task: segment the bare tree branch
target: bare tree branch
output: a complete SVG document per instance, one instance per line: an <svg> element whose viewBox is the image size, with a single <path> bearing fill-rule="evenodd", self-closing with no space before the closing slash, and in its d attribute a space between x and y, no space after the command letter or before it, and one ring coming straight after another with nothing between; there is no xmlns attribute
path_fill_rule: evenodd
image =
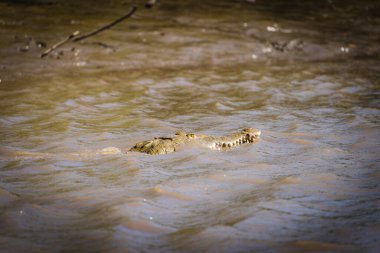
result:
<svg viewBox="0 0 380 253"><path fill-rule="evenodd" d="M118 19L109 24L108 24L93 31L82 35L74 38L73 37L72 41L75 42L82 40L95 35L114 26L119 23L128 18L132 16L137 9L137 7L135 6L133 6L131 11L127 14L125 16L121 17Z"/></svg>
<svg viewBox="0 0 380 253"><path fill-rule="evenodd" d="M56 49L63 45L64 44L69 41L76 36L79 35L80 32L78 31L76 31L70 35L63 40L55 44L42 53L40 57L42 58L46 56Z"/></svg>
<svg viewBox="0 0 380 253"><path fill-rule="evenodd" d="M105 30L109 29L117 24L130 17L134 14L138 7L134 6L133 6L131 10L125 15L117 19L112 22L93 31L79 36L77 36L81 33L78 31L76 31L67 37L63 40L55 44L49 48L43 53L41 54L41 58L42 58L48 55L56 49L69 41L76 42L83 40L87 38L95 35Z"/></svg>

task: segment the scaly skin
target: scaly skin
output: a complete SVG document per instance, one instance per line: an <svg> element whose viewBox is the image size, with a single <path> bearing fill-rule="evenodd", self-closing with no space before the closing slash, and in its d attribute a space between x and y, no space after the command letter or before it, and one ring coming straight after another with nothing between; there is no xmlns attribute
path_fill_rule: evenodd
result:
<svg viewBox="0 0 380 253"><path fill-rule="evenodd" d="M191 133L187 134L183 132L179 132L173 137L161 137L146 141L140 142L136 144L128 151L140 152L154 155L161 154L166 154L178 151L178 150L188 144L194 144L216 150L222 150L220 149L235 147L245 143L250 143L255 141L261 135L261 131L256 129L248 128L238 132L230 134L232 135L217 137L209 136L201 134L195 134Z"/></svg>

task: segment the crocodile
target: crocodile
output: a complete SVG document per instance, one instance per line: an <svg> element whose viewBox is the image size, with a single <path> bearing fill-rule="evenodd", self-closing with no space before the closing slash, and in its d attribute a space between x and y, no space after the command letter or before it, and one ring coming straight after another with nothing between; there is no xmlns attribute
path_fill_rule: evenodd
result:
<svg viewBox="0 0 380 253"><path fill-rule="evenodd" d="M95 155L120 155L131 152L139 152L153 155L164 154L175 152L186 146L196 145L215 150L222 150L242 145L242 144L255 142L261 136L261 130L251 128L247 128L237 132L229 134L231 135L221 136L210 136L202 134L186 133L181 131L177 133L172 137L160 137L149 140L136 143L133 147L128 150L124 150L114 147L109 147L94 151L88 151L72 153L61 155L68 159L87 159L92 157ZM0 157L3 155L21 158L41 158L54 157L54 154L45 153L22 151L14 151L0 148Z"/></svg>
<svg viewBox="0 0 380 253"><path fill-rule="evenodd" d="M231 134L226 136L210 136L202 134L186 133L181 131L176 133L174 137L159 137L152 140L143 141L136 144L130 149L126 152L140 152L149 154L153 155L164 154L175 152L179 150L186 145L190 145L193 144L215 150L219 150L226 149L242 145L242 144L249 143L253 142L257 140L261 134L260 130L252 128L246 128L242 130Z"/></svg>

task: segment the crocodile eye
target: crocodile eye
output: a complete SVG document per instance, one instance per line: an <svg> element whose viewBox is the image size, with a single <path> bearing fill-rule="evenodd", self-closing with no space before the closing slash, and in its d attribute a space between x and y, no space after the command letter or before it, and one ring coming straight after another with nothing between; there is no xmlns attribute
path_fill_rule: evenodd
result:
<svg viewBox="0 0 380 253"><path fill-rule="evenodd" d="M191 133L186 135L189 137L194 138L195 136L195 134Z"/></svg>

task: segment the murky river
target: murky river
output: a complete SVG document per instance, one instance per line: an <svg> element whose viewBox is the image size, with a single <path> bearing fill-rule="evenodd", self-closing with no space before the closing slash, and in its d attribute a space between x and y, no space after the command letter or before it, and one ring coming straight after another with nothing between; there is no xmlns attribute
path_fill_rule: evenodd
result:
<svg viewBox="0 0 380 253"><path fill-rule="evenodd" d="M17 1L1 1L0 7L0 252L379 252L380 216L380 47L379 4L374 1L317 1L163 1L151 9L139 8L134 16L111 29L80 43L68 43L42 60L39 55L50 46L77 30L87 32L110 22L128 12L132 5L127 1ZM263 134L258 142L226 151L214 151L199 147L189 147L173 154L154 156L137 153L102 155L97 152L107 146L126 150L137 142L160 136L170 136L179 130L214 135L225 135L246 127L260 128Z"/></svg>

